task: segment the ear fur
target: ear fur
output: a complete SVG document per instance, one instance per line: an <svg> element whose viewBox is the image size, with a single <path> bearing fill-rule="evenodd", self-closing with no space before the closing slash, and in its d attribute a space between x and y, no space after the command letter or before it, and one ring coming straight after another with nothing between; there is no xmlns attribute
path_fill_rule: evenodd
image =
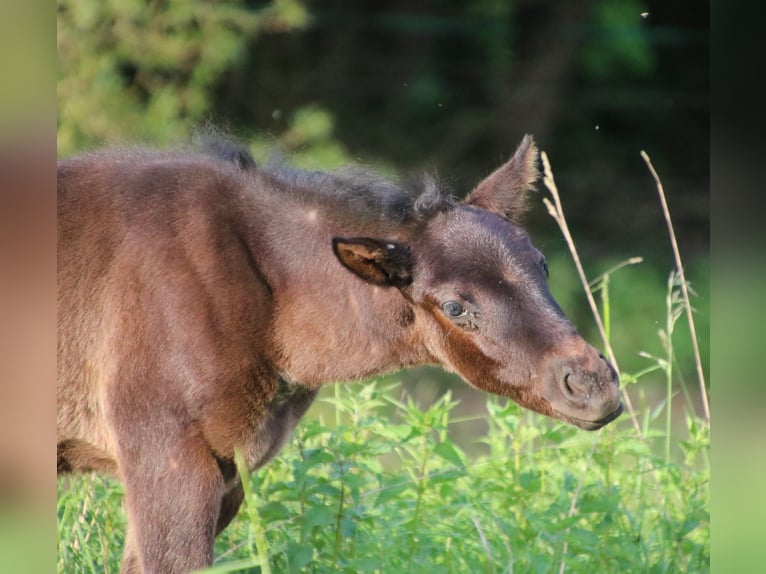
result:
<svg viewBox="0 0 766 574"><path fill-rule="evenodd" d="M333 250L336 256L343 265L363 280L374 285L381 286L405 287L412 283L412 256L408 247L402 244L389 241L367 238L336 238L332 240Z"/></svg>
<svg viewBox="0 0 766 574"><path fill-rule="evenodd" d="M519 223L528 209L528 195L530 191L535 189L536 182L539 177L539 171L537 166L538 156L538 151L532 136L527 133L522 140L512 158L477 185L464 201L464 203L488 210L514 223Z"/></svg>

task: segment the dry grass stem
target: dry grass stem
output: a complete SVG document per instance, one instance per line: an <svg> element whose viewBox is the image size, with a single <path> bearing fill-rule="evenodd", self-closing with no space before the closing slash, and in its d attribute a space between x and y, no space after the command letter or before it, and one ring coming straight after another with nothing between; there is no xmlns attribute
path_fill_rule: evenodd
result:
<svg viewBox="0 0 766 574"><path fill-rule="evenodd" d="M543 182L550 192L555 202L555 206L546 198L542 198L549 213L557 223L566 241L573 258L579 276L609 359L619 375L620 369L608 338L595 301L566 221L559 195L552 173L547 154L543 151L541 157L544 169ZM639 436L643 436L641 432L641 428L630 398L625 388L621 388L624 403L629 414L634 427Z"/></svg>
<svg viewBox="0 0 766 574"><path fill-rule="evenodd" d="M669 210L661 181L647 153L643 149L640 153L648 168L656 184L668 230L680 281L680 285L683 296L685 309L691 337L693 343L693 347L701 398L706 421L710 423L710 415L709 404L696 332L684 270Z"/></svg>

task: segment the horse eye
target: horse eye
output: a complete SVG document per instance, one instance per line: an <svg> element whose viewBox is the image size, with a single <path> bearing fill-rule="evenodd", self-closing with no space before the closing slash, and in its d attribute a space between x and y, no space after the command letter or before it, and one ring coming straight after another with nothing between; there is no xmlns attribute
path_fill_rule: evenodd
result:
<svg viewBox="0 0 766 574"><path fill-rule="evenodd" d="M540 262L541 267L546 277L549 277L549 271L546 259L543 257Z"/></svg>
<svg viewBox="0 0 766 574"><path fill-rule="evenodd" d="M460 317L466 313L465 309L460 303L453 301L448 301L442 304L443 311L450 317Z"/></svg>

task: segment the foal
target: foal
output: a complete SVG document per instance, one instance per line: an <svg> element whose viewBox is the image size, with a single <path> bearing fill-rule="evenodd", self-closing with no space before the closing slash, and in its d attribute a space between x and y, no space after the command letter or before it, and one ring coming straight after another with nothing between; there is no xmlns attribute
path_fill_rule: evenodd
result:
<svg viewBox="0 0 766 574"><path fill-rule="evenodd" d="M534 140L526 135L513 157L478 185L463 202L448 198L428 179L409 189L360 173L322 174L258 167L247 152L221 145L212 153L136 151L97 152L58 163L58 471L94 470L115 473L125 484L128 531L121 572L183 573L212 563L214 538L236 515L244 494L233 461L235 448L241 449L251 470L273 458L323 385L335 380L351 380L414 365L438 363L480 389L508 397L527 408L590 430L614 420L622 410L615 371L602 355L581 338L547 291L545 260L518 223L538 174Z"/></svg>

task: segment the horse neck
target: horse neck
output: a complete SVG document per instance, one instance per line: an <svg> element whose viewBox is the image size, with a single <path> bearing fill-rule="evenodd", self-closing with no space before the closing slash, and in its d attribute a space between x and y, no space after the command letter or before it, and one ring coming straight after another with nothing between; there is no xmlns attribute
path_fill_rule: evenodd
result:
<svg viewBox="0 0 766 574"><path fill-rule="evenodd" d="M407 304L397 291L372 287L351 276L361 285L351 286L346 278L323 275L312 288L298 286L289 292L275 294L277 312L274 318L274 341L279 352L277 368L292 380L314 386L338 380L354 380L429 361L415 326L410 319Z"/></svg>
<svg viewBox="0 0 766 574"><path fill-rule="evenodd" d="M290 380L314 386L335 381L354 380L433 360L422 344L410 305L397 289L370 285L343 267L332 252L331 241L336 236L375 235L376 229L361 229L352 225L353 218L332 217L324 210L304 205L292 205L284 201L273 207L268 218L262 216L254 238L253 255L272 290L273 304L270 328L270 353L274 367ZM264 214L262 205L258 213Z"/></svg>

